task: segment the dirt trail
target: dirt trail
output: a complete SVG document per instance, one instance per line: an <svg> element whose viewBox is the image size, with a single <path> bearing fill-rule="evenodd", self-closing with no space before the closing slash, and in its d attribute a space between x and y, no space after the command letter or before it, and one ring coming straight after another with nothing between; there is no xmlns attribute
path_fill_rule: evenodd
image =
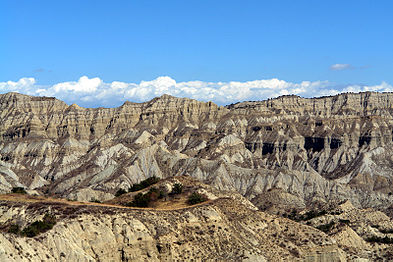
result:
<svg viewBox="0 0 393 262"><path fill-rule="evenodd" d="M162 211L169 210L180 210L185 209L190 207L194 207L208 204L214 201L212 200L208 200L202 203L190 206L185 203L177 203L173 205L169 202L156 208L149 208L129 207L113 204L99 203L91 202L87 202L69 201L65 199L53 198L49 197L37 196L33 196L21 194L0 194L0 201L5 201L23 203L43 203L64 204L74 206L88 206L107 207L124 209L143 210L148 210L157 211L164 210Z"/></svg>

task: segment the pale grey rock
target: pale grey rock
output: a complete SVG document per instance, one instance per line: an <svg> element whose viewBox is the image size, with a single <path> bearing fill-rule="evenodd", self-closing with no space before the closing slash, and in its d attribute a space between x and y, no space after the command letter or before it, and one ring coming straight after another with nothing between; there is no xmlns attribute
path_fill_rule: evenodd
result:
<svg viewBox="0 0 393 262"><path fill-rule="evenodd" d="M57 216L58 223L50 230L34 238L27 238L0 231L0 261L7 261L134 261L212 261L270 261L279 259L283 261L302 261L309 256L330 258L334 260L346 255L329 237L315 229L261 212L249 209L236 199L218 199L209 203L185 209L171 210L138 210L100 206L41 204L30 205L26 204L12 206L0 201L0 224L17 223L23 227L35 220L40 219L48 212ZM302 240L307 236L312 236L307 244ZM291 242L286 241L290 236Z"/></svg>
<svg viewBox="0 0 393 262"><path fill-rule="evenodd" d="M309 99L293 96L285 96L264 101L246 102L220 107L210 102L206 103L184 98L177 98L165 95L144 103L126 103L120 107L89 109L67 104L53 98L33 97L12 93L0 95L0 120L3 124L0 128L0 192L9 192L13 186L24 186L42 193L54 193L63 197L75 197L82 201L91 198L105 199L116 192L118 188L126 188L150 176L165 177L188 174L214 186L221 190L230 190L239 192L255 203L266 205L260 198L271 189L279 189L288 193L281 201L291 199L291 205L301 208L314 202L326 202L336 199L350 199L355 206L385 208L392 204L393 128L393 93L366 92L357 94L349 93L334 96Z"/></svg>

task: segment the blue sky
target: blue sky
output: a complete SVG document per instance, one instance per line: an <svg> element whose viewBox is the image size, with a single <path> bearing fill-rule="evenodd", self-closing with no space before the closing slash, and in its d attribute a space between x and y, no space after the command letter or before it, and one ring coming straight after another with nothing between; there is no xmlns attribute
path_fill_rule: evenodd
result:
<svg viewBox="0 0 393 262"><path fill-rule="evenodd" d="M367 90L390 91L393 80L393 1L300 1L229 1L214 0L160 1L89 1L46 1L0 0L0 92L15 91L38 95L53 95L70 102L76 102L88 106L114 106L127 99L141 101L164 92L222 103L245 99L261 99L290 92L305 96L323 95L346 90L362 91ZM285 89L282 85L271 92L258 92L255 88L273 89L274 81L266 85L249 81L274 79L284 81L293 89ZM112 91L114 80L128 85L122 87L122 93L105 101L101 98ZM305 90L294 90L305 81L322 84L312 85ZM247 85L248 97L235 92L239 85ZM92 85L92 79L98 79L94 90L82 85ZM145 91L141 86L141 81L149 82ZM231 97L219 97L228 92L233 92ZM83 101L78 98L85 97L87 89L90 96ZM202 87L215 89L211 93L208 89L197 90ZM208 93L205 97L199 94L201 90ZM106 90L98 95L97 90ZM64 88L53 88L59 84ZM188 82L199 80L198 84ZM193 90L186 90L188 84ZM75 98L75 93L82 95Z"/></svg>

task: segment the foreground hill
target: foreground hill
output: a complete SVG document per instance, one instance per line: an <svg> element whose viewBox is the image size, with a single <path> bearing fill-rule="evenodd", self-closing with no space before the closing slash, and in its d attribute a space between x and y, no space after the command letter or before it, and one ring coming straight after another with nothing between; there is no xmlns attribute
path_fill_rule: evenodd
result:
<svg viewBox="0 0 393 262"><path fill-rule="evenodd" d="M0 244L0 261L163 261L274 261L278 259L285 261L344 261L347 255L337 244L334 239L315 228L259 211L237 193L221 193L215 189L188 178L176 179L161 181L157 188L175 182L181 182L184 188L194 188L205 192L211 199L203 203L191 206L178 207L172 200L164 209L150 208L146 209L120 206L113 204L85 203L12 194L0 196ZM53 227L41 233L29 235L26 230L36 221L45 221L48 216L54 218ZM130 195L112 201L122 201ZM15 230L17 224L22 231Z"/></svg>
<svg viewBox="0 0 393 262"><path fill-rule="evenodd" d="M125 193L104 203L68 201L68 200L18 194L0 194L0 261L192 261L352 261L385 261L390 259L393 253L393 221L384 213L370 209L357 209L348 201L327 204L319 209L291 212L286 219L260 211L256 207L238 193L220 191L189 177L172 177L160 181L146 188L135 192ZM176 184L181 184L183 190L174 195L166 195L163 199L158 199L146 208L131 207L126 204L140 194L145 194L155 188L170 193ZM198 192L206 196L206 202L190 205L182 200L192 192Z"/></svg>

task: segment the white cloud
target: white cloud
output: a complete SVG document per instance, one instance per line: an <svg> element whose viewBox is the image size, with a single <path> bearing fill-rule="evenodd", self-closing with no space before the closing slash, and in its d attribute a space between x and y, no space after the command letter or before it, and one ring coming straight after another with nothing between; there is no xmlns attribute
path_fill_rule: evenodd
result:
<svg viewBox="0 0 393 262"><path fill-rule="evenodd" d="M35 80L34 78L21 78L20 80L16 82L10 81L4 82L0 82L0 91L5 90L9 90L9 92L18 91L22 90L25 91L34 85L36 81Z"/></svg>
<svg viewBox="0 0 393 262"><path fill-rule="evenodd" d="M203 101L212 101L218 104L223 105L240 101L255 100L261 100L276 97L282 95L293 94L305 97L311 97L329 95L333 95L341 92L382 91L393 91L393 87L384 81L379 85L368 86L366 85L354 85L338 86L327 81L305 81L298 83L294 83L276 79L269 79L240 82L236 81L226 82L207 82L199 81L177 82L173 79L167 76L162 76L150 81L141 81L139 84L116 81L110 83L106 83L99 78L90 78L83 76L77 81L71 81L59 83L51 86L44 86L36 84L35 78L23 78L16 82L11 81L5 82L0 82L0 93L13 92L17 92L30 95L45 96L53 96L64 101L69 104L76 103L81 106L88 107L96 107L103 106L110 107L119 106L127 100L135 102L144 102L163 94L167 94L179 97L187 97L197 99Z"/></svg>
<svg viewBox="0 0 393 262"><path fill-rule="evenodd" d="M368 91L385 92L393 92L393 87L387 83L385 82L383 82L379 85L369 86L351 85L348 86L343 89L343 92L364 92Z"/></svg>
<svg viewBox="0 0 393 262"><path fill-rule="evenodd" d="M96 77L96 78L89 79L87 76L82 76L79 80L78 82L65 82L57 84L56 84L52 87L55 91L56 93L65 92L86 93L93 93L97 91L97 88L103 84L102 80Z"/></svg>
<svg viewBox="0 0 393 262"><path fill-rule="evenodd" d="M344 69L349 69L354 68L349 64L334 64L330 66L330 69L335 71L346 70Z"/></svg>

